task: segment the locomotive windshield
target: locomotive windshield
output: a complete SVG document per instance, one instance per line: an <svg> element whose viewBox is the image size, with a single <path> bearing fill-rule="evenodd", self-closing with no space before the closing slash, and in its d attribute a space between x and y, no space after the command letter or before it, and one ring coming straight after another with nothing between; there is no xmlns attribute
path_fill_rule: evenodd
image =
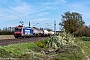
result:
<svg viewBox="0 0 90 60"><path fill-rule="evenodd" d="M22 28L15 28L15 32L19 32L17 31L21 32Z"/></svg>

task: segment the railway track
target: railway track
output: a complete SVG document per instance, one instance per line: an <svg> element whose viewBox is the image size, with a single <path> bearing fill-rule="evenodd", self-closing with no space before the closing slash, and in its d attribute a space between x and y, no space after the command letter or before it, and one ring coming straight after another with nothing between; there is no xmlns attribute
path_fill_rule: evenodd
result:
<svg viewBox="0 0 90 60"><path fill-rule="evenodd" d="M0 40L0 46L6 46L11 44L15 44L28 42L32 42L42 40L49 38L50 37L30 37L32 38L28 38L22 39L23 38L19 39L8 39Z"/></svg>

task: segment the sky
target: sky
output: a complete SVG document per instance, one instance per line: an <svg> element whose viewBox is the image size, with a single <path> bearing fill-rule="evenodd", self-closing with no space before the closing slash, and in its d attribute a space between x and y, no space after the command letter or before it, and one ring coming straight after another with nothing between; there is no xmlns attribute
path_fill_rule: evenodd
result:
<svg viewBox="0 0 90 60"><path fill-rule="evenodd" d="M66 12L70 11L71 12L77 12L81 14L82 14L83 19L85 23L85 25L90 25L90 20L89 22L90 16L90 0L0 0L0 27L1 29L5 27L14 27L20 25L20 23L18 22L22 21L24 22L24 26L28 26L28 22L30 21L31 25L31 27L35 26L39 28L41 27L42 28L49 28L53 30L54 30L54 21L56 21L56 30L60 30L59 22L60 24L62 17L60 16Z"/></svg>

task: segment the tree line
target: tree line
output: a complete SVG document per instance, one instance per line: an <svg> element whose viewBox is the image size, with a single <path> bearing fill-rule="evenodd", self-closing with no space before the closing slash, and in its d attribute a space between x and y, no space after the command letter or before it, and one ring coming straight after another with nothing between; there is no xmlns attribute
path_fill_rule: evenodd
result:
<svg viewBox="0 0 90 60"><path fill-rule="evenodd" d="M62 17L61 22L58 24L61 26L61 30L63 30L67 33L70 33L74 35L75 36L85 36L90 37L90 26L85 25L85 23L83 19L81 14L77 12L73 12L67 11L69 12L65 12L62 16L61 14Z"/></svg>
<svg viewBox="0 0 90 60"><path fill-rule="evenodd" d="M6 27L2 29L0 29L0 35L13 35L14 33L14 27Z"/></svg>

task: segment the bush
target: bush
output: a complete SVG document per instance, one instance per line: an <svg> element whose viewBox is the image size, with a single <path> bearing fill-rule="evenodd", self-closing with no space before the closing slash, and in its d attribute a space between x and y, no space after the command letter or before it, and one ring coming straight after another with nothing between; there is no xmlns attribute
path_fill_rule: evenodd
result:
<svg viewBox="0 0 90 60"><path fill-rule="evenodd" d="M44 40L35 42L36 43L38 47L45 48L47 43L48 43L49 40Z"/></svg>
<svg viewBox="0 0 90 60"><path fill-rule="evenodd" d="M81 38L81 40L86 41L90 41L90 38Z"/></svg>
<svg viewBox="0 0 90 60"><path fill-rule="evenodd" d="M55 49L62 47L66 45L69 45L67 46L74 44L74 42L75 38L70 34L68 32L68 34L65 32L61 33L60 32L58 36L52 36L51 39L47 45L47 46L53 48L57 48Z"/></svg>
<svg viewBox="0 0 90 60"><path fill-rule="evenodd" d="M0 31L0 35L14 35L14 32L12 31Z"/></svg>

